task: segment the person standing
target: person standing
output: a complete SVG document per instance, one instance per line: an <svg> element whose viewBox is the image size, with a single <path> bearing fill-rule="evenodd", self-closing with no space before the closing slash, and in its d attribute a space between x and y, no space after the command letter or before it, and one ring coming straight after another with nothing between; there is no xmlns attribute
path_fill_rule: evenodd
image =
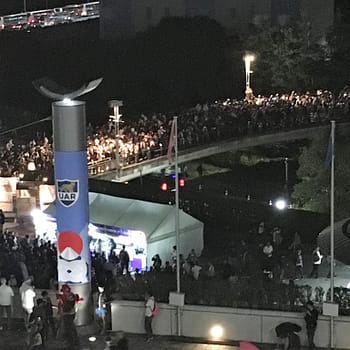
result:
<svg viewBox="0 0 350 350"><path fill-rule="evenodd" d="M300 340L299 336L294 332L290 332L284 340L284 349L282 350L300 350L301 343Z"/></svg>
<svg viewBox="0 0 350 350"><path fill-rule="evenodd" d="M95 311L96 318L96 322L99 328L99 333L103 335L106 331L106 319L107 309L106 296L104 287L100 286L98 286L98 287L97 307Z"/></svg>
<svg viewBox="0 0 350 350"><path fill-rule="evenodd" d="M125 245L123 245L122 249L119 254L120 264L121 269L122 273L123 275L125 269L127 274L129 273L129 264L130 258L128 253L125 248Z"/></svg>
<svg viewBox="0 0 350 350"><path fill-rule="evenodd" d="M145 321L144 326L145 324L146 337L146 341L150 342L153 338L152 322L153 318L153 311L155 308L155 301L154 297L151 292L146 292L145 295Z"/></svg>
<svg viewBox="0 0 350 350"><path fill-rule="evenodd" d="M57 337L56 336L56 329L55 322L53 316L53 308L51 299L49 296L47 291L45 289L41 294L45 310L45 313L47 321L47 326L51 328L51 330L53 338Z"/></svg>
<svg viewBox="0 0 350 350"><path fill-rule="evenodd" d="M67 349L74 349L74 347L78 345L79 342L76 328L74 323L75 313L75 305L79 298L79 297L71 292L71 288L65 284L61 289L62 294L57 294L58 302L58 312L61 318L60 325L63 329L63 333L64 339L66 343Z"/></svg>
<svg viewBox="0 0 350 350"><path fill-rule="evenodd" d="M22 306L24 313L24 320L26 328L28 328L30 315L33 311L34 305L35 307L34 301L36 294L32 285L32 277L23 282L19 290L21 298Z"/></svg>
<svg viewBox="0 0 350 350"><path fill-rule="evenodd" d="M300 249L298 249L296 255L295 261L296 273L296 279L303 279L303 259L302 250Z"/></svg>
<svg viewBox="0 0 350 350"><path fill-rule="evenodd" d="M318 312L316 308L314 306L312 301L308 301L306 304L306 311L304 319L305 319L309 348L313 349L315 346L314 341L314 337L317 325L318 316Z"/></svg>
<svg viewBox="0 0 350 350"><path fill-rule="evenodd" d="M320 248L317 246L313 252L312 254L313 266L312 271L310 277L318 278L319 270L319 266L321 265L323 256L322 256L320 252Z"/></svg>
<svg viewBox="0 0 350 350"><path fill-rule="evenodd" d="M2 209L0 209L0 234L4 233L3 232L3 227L5 223L5 216Z"/></svg>
<svg viewBox="0 0 350 350"><path fill-rule="evenodd" d="M6 278L2 277L1 279L0 277L0 318L4 316L4 312L6 314L7 324L7 328L10 329L10 325L12 314L14 293L11 287L6 284Z"/></svg>
<svg viewBox="0 0 350 350"><path fill-rule="evenodd" d="M41 335L42 343L44 346L47 339L48 329L48 322L46 314L45 306L43 300L40 298L36 300L37 304L34 308L29 320L31 326L34 322L35 323L39 326L39 331Z"/></svg>

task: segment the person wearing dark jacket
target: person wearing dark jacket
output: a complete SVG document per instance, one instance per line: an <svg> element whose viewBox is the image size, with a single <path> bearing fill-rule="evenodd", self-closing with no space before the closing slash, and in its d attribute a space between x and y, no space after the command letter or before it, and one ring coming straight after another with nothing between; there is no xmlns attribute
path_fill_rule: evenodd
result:
<svg viewBox="0 0 350 350"><path fill-rule="evenodd" d="M3 227L5 223L5 216L2 209L0 209L0 234L4 233L3 232Z"/></svg>
<svg viewBox="0 0 350 350"><path fill-rule="evenodd" d="M312 301L308 301L306 304L306 311L304 319L305 319L309 348L315 348L314 339L314 337L317 325L318 316L318 312L316 308L314 306Z"/></svg>
<svg viewBox="0 0 350 350"><path fill-rule="evenodd" d="M300 350L300 347L301 345L299 336L294 332L290 332L284 340L284 349L282 350Z"/></svg>

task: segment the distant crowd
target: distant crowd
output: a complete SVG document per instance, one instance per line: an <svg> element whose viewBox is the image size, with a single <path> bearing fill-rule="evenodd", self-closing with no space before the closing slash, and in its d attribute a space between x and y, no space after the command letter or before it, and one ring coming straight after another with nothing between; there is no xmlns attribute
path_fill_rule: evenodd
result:
<svg viewBox="0 0 350 350"><path fill-rule="evenodd" d="M337 96L326 90L319 90L313 93L298 94L294 92L287 94L277 94L267 97L258 95L251 100L244 100L240 101L228 99L211 103L199 104L192 108L179 111L175 113L154 113L149 115L141 114L139 118L133 119L126 118L121 125L119 135L116 132L116 125L111 120L106 124L94 128L89 124L87 128L87 157L89 164L117 157L115 152L119 152L121 166L153 158L166 153L173 115L178 115L178 140L179 150L221 140L253 134L304 127L327 123L330 119L341 120L348 120L350 116L350 87L345 87ZM52 140L39 132L36 138L27 143L18 142L14 137L3 144L0 150L0 176L18 176L28 171L28 165L31 161L40 174L52 173L53 163L53 155Z"/></svg>

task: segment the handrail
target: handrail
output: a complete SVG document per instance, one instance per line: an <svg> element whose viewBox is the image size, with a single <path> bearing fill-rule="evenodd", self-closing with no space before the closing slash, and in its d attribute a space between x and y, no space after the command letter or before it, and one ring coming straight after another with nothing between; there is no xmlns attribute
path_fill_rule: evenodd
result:
<svg viewBox="0 0 350 350"><path fill-rule="evenodd" d="M70 5L59 7L23 12L2 16L0 18L0 31L27 30L30 28L34 28L39 27L44 28L49 26L62 24L68 21L73 23L84 21L90 19L94 19L99 17L99 10L100 2L96 1L82 4ZM61 15L72 15L72 11L75 11L72 17L60 18ZM46 21L40 18L41 17L45 17ZM47 21L48 17L52 21Z"/></svg>

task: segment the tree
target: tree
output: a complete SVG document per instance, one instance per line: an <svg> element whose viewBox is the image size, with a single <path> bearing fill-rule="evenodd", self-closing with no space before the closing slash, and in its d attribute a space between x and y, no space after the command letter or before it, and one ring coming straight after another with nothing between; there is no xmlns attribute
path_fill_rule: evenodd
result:
<svg viewBox="0 0 350 350"><path fill-rule="evenodd" d="M300 166L297 173L298 177L301 181L295 186L292 196L293 201L300 207L304 209L324 213L329 213L330 207L330 168L325 166L325 162L329 140L327 132L312 141L310 147L305 147L299 159ZM335 192L334 196L335 206L335 218L338 220L350 216L350 146L347 140L348 136L336 131L335 156Z"/></svg>
<svg viewBox="0 0 350 350"><path fill-rule="evenodd" d="M226 76L229 64L226 57L227 35L224 28L214 20L204 17L185 18L173 17L166 17L158 25L138 35L127 43L127 47L123 52L119 67L110 70L110 74L106 74L107 79L114 82L123 70L124 80L119 79L120 85L115 85L119 90L123 89L126 95L133 98L133 103L148 109L158 110L171 109L207 101L223 95L223 80L231 78ZM115 56L112 51L109 56Z"/></svg>
<svg viewBox="0 0 350 350"><path fill-rule="evenodd" d="M328 73L327 75L328 77L329 86L334 89L341 89L349 83L350 63L350 23L344 22L336 22L332 29L329 33L327 37L327 41L329 44L329 57L327 61Z"/></svg>
<svg viewBox="0 0 350 350"><path fill-rule="evenodd" d="M324 50L315 37L312 37L310 24L301 21L299 22L292 22L283 27L275 27L267 26L257 27L255 31L245 40L246 48L255 53L257 57L255 66L256 74L254 77L255 85L258 91L284 90L290 91L292 90L303 91L318 87L318 80L319 72L324 64Z"/></svg>

